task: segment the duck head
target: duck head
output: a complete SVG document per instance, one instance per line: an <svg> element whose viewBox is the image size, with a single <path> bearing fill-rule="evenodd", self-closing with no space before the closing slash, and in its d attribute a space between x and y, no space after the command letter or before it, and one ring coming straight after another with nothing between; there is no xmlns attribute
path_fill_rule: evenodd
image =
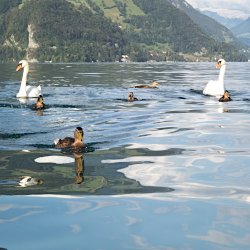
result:
<svg viewBox="0 0 250 250"><path fill-rule="evenodd" d="M153 80L151 84L153 87L156 87L160 85L157 81Z"/></svg>
<svg viewBox="0 0 250 250"><path fill-rule="evenodd" d="M133 92L129 92L128 97L128 101L132 101L134 99L134 95Z"/></svg>
<svg viewBox="0 0 250 250"><path fill-rule="evenodd" d="M39 95L37 99L36 107L37 109L41 109L44 108L43 97L42 95Z"/></svg>
<svg viewBox="0 0 250 250"><path fill-rule="evenodd" d="M81 127L77 127L74 132L74 138L81 141L83 140L83 129Z"/></svg>

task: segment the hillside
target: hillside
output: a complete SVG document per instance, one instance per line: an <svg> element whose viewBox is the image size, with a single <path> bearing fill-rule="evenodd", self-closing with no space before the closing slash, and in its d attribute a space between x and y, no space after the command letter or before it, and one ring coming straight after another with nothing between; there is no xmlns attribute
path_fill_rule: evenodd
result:
<svg viewBox="0 0 250 250"><path fill-rule="evenodd" d="M217 41L201 29L190 17L167 0L159 0L155 2L148 0L61 0L1 0L0 11L0 57L2 61L16 61L24 57L34 61L73 62L94 62L98 61L109 62L121 60L122 55L128 55L131 61L143 61L154 60L158 61L169 60L208 60L222 54L227 60L247 60L232 45Z"/></svg>
<svg viewBox="0 0 250 250"><path fill-rule="evenodd" d="M244 21L238 25L234 27L231 29L232 31L238 38L239 39L245 44L248 46L250 46L250 18L248 18L248 19Z"/></svg>
<svg viewBox="0 0 250 250"><path fill-rule="evenodd" d="M202 31L206 33L207 35L211 37L217 41L221 41L235 45L239 45L239 41L237 40L229 29L222 25L212 18L209 17L203 14L199 11L195 9L189 4L184 0L167 0L170 2L179 9L183 11L185 13L192 19L194 23L198 24Z"/></svg>
<svg viewBox="0 0 250 250"><path fill-rule="evenodd" d="M217 13L215 12L209 11L205 10L207 11L201 11L201 13L210 17L218 22L224 26L231 30L231 28L232 28L239 24L243 21L243 19L237 18L228 18L221 16Z"/></svg>

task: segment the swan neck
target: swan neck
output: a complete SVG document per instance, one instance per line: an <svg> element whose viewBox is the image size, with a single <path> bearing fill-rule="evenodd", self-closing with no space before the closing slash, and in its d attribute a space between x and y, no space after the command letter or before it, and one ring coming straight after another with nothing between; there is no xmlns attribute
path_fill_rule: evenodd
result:
<svg viewBox="0 0 250 250"><path fill-rule="evenodd" d="M224 78L226 67L224 64L220 69L219 80L221 82L225 81L224 80Z"/></svg>
<svg viewBox="0 0 250 250"><path fill-rule="evenodd" d="M29 67L30 66L26 65L23 70L23 74L21 84L21 88L25 87L24 88L26 87L28 73L29 71Z"/></svg>

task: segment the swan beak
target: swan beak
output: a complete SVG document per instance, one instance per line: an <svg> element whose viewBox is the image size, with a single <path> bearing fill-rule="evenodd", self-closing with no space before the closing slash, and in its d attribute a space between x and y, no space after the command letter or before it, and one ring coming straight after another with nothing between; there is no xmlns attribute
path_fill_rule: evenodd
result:
<svg viewBox="0 0 250 250"><path fill-rule="evenodd" d="M20 71L22 69L22 65L20 64L19 63L16 69L16 71Z"/></svg>
<svg viewBox="0 0 250 250"><path fill-rule="evenodd" d="M216 65L216 69L220 69L221 68L221 64L217 63Z"/></svg>

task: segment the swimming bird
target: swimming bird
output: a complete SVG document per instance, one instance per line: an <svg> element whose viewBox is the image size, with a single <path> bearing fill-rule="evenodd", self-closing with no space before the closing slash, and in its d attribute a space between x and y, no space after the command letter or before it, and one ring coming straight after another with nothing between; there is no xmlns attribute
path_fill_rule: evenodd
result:
<svg viewBox="0 0 250 250"><path fill-rule="evenodd" d="M219 77L218 80L210 80L207 84L203 91L204 96L205 95L216 96L220 96L224 95L225 91L224 82L224 78L226 67L226 62L224 59L220 59L217 61L216 68L219 69L220 69Z"/></svg>
<svg viewBox="0 0 250 250"><path fill-rule="evenodd" d="M34 178L30 176L22 176L21 178L20 176L19 186L24 187L30 186L43 184L43 180L41 179Z"/></svg>
<svg viewBox="0 0 250 250"><path fill-rule="evenodd" d="M84 146L83 141L83 129L81 127L77 127L74 132L74 138L70 137L66 137L63 139L58 139L54 141L55 147L58 148L65 148L70 147L79 148Z"/></svg>
<svg viewBox="0 0 250 250"><path fill-rule="evenodd" d="M153 80L150 84L144 85L137 85L133 87L135 88L158 88L156 87L160 85L157 81Z"/></svg>
<svg viewBox="0 0 250 250"><path fill-rule="evenodd" d="M230 98L230 93L227 91L225 91L223 96L219 99L219 102L225 102L232 101L231 96Z"/></svg>
<svg viewBox="0 0 250 250"><path fill-rule="evenodd" d="M133 92L129 92L128 96L128 100L129 102L138 101L138 98L135 97Z"/></svg>
<svg viewBox="0 0 250 250"><path fill-rule="evenodd" d="M28 61L24 60L21 60L18 65L16 69L16 71L18 71L23 70L23 74L19 91L16 96L16 97L20 98L24 98L33 97L31 98L38 97L40 94L41 96L41 87L40 85L36 87L37 86L33 86L27 85L27 79L29 71L29 66Z"/></svg>
<svg viewBox="0 0 250 250"><path fill-rule="evenodd" d="M36 109L44 109L45 107L45 105L43 101L43 97L44 96L40 95L39 96L37 99L36 105Z"/></svg>

